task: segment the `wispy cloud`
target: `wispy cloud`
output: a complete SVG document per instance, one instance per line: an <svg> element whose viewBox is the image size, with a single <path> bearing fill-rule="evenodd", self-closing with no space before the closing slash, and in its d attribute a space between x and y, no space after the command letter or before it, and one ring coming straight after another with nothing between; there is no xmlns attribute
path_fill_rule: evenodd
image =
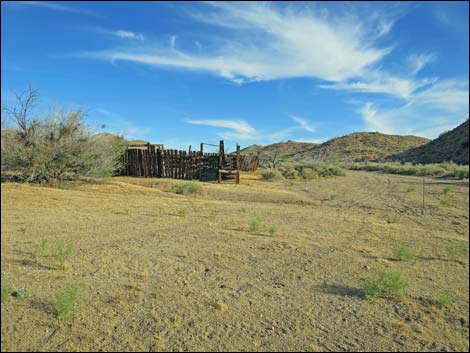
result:
<svg viewBox="0 0 470 353"><path fill-rule="evenodd" d="M195 120L189 119L185 121L190 124L202 125L225 128L227 130L217 133L220 137L225 138L231 140L253 140L257 138L257 132L251 125L246 122L242 120L231 120L213 119Z"/></svg>
<svg viewBox="0 0 470 353"><path fill-rule="evenodd" d="M291 116L291 119L298 123L300 127L304 130L312 133L316 131L315 127L312 126L310 122L309 123L306 119L296 116Z"/></svg>
<svg viewBox="0 0 470 353"><path fill-rule="evenodd" d="M112 34L118 37L127 39L144 40L144 36L142 34L138 34L130 31L122 30L115 30L117 31L113 31Z"/></svg>
<svg viewBox="0 0 470 353"><path fill-rule="evenodd" d="M73 13L99 18L103 18L103 16L92 11L86 10L81 8L69 6L70 5L64 5L55 1L54 2L38 1L14 1L8 3L16 5L21 5L35 7L40 7L58 11Z"/></svg>
<svg viewBox="0 0 470 353"><path fill-rule="evenodd" d="M407 63L412 74L415 75L426 65L430 63L435 60L437 56L436 55L435 53L423 53L419 54L413 54L407 57Z"/></svg>
<svg viewBox="0 0 470 353"><path fill-rule="evenodd" d="M445 80L436 83L429 87L413 95L408 102L400 105L388 106L376 104L368 102L362 106L359 112L363 119L365 124L365 128L370 131L378 131L386 133L401 134L413 134L430 138L435 138L439 133L451 129L469 117L469 91L468 82L456 80Z"/></svg>
<svg viewBox="0 0 470 353"><path fill-rule="evenodd" d="M174 49L175 47L176 40L176 36L175 35L171 35L170 38L170 47Z"/></svg>
<svg viewBox="0 0 470 353"><path fill-rule="evenodd" d="M275 4L257 3L207 3L208 9L202 13L192 12L191 16L197 20L216 27L223 27L231 33L222 41L214 40L204 53L174 50L174 42L167 47L162 44L144 48L123 48L87 53L89 56L102 59L132 61L148 65L208 71L237 83L295 77L309 77L332 81L340 81L362 75L366 68L378 62L391 51L391 48L381 48L375 45L378 38L388 33L393 23L390 19L386 22L377 18L366 26L363 20L347 14L334 17L325 17L322 12L311 9L300 10L294 6L279 6Z"/></svg>
<svg viewBox="0 0 470 353"><path fill-rule="evenodd" d="M436 82L436 78L425 78L417 80L412 78L406 78L390 75L381 71L369 71L363 75L363 80L353 80L345 82L341 82L328 84L319 84L318 86L325 89L339 90L352 92L371 93L385 94L391 96L402 99L409 99L416 90Z"/></svg>

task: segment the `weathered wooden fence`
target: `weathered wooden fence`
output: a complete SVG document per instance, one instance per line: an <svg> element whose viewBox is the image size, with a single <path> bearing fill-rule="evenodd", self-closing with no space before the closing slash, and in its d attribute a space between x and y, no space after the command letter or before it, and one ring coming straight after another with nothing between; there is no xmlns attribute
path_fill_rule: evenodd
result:
<svg viewBox="0 0 470 353"><path fill-rule="evenodd" d="M257 158L242 158L239 152L239 148L237 145L237 153L224 154L223 141L220 141L219 153L204 153L201 143L201 151L185 151L159 148L162 146L149 144L144 148L128 148L125 155L126 175L130 176L145 177L166 177L178 179L218 180L235 178L237 183L239 182L239 170L256 170L257 166Z"/></svg>
<svg viewBox="0 0 470 353"><path fill-rule="evenodd" d="M240 161L239 170L242 171L256 171L259 165L260 160L258 156L245 156L241 155L240 157Z"/></svg>

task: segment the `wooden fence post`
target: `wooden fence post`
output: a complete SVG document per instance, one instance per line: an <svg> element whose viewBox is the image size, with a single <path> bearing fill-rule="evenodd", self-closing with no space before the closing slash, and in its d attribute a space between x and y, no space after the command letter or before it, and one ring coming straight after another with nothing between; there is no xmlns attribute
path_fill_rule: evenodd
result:
<svg viewBox="0 0 470 353"><path fill-rule="evenodd" d="M240 174L239 176L240 170L240 147L237 143L236 150L236 170L237 168L236 175L236 184L239 184Z"/></svg>

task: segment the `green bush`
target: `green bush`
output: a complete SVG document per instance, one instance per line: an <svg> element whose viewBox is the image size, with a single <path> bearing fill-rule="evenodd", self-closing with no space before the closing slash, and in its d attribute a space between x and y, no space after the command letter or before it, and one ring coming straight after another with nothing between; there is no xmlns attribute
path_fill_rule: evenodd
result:
<svg viewBox="0 0 470 353"><path fill-rule="evenodd" d="M394 162L383 163L369 162L358 162L356 163L344 163L342 166L348 169L355 170L376 171L380 171L384 173L409 175L443 177L464 179L469 177L469 166L463 165L458 165L449 162L430 164L423 165L419 164L414 165L410 163L401 164Z"/></svg>
<svg viewBox="0 0 470 353"><path fill-rule="evenodd" d="M77 302L79 294L79 289L77 285L67 284L63 290L56 294L56 298L54 304L54 308L56 312L57 318L61 320L65 320L70 317Z"/></svg>
<svg viewBox="0 0 470 353"><path fill-rule="evenodd" d="M413 249L403 245L404 246L401 246L397 249L396 250L394 255L395 259L402 261L412 260L416 259L416 254Z"/></svg>
<svg viewBox="0 0 470 353"><path fill-rule="evenodd" d="M294 168L287 168L283 173L284 177L287 179L295 179L299 177L299 171Z"/></svg>
<svg viewBox="0 0 470 353"><path fill-rule="evenodd" d="M261 172L261 176L263 180L269 181L273 181L283 179L283 175L278 171L273 169L274 170L266 170Z"/></svg>
<svg viewBox="0 0 470 353"><path fill-rule="evenodd" d="M69 266L68 261L71 257L73 252L73 248L71 244L66 244L62 241L49 242L48 240L42 240L37 246L39 254L42 257L53 262L54 265L62 269L66 270Z"/></svg>
<svg viewBox="0 0 470 353"><path fill-rule="evenodd" d="M249 230L252 232L256 232L261 230L264 228L264 224L263 223L259 218L256 218L252 220L248 223L249 227Z"/></svg>
<svg viewBox="0 0 470 353"><path fill-rule="evenodd" d="M435 303L442 307L447 307L451 305L453 301L450 295L446 293L444 293L440 295L435 299Z"/></svg>
<svg viewBox="0 0 470 353"><path fill-rule="evenodd" d="M300 175L305 179L310 180L318 178L318 176L319 176L317 172L311 168L307 167L303 167L301 170Z"/></svg>
<svg viewBox="0 0 470 353"><path fill-rule="evenodd" d="M407 280L403 278L399 272L389 269L384 269L375 273L370 277L361 279L360 284L362 290L366 298L389 297L401 297L404 293L408 286Z"/></svg>
<svg viewBox="0 0 470 353"><path fill-rule="evenodd" d="M272 236L274 236L276 234L277 230L274 226L272 226L268 229L268 233Z"/></svg>
<svg viewBox="0 0 470 353"><path fill-rule="evenodd" d="M414 186L409 186L406 190L407 193L415 192L416 191L416 187Z"/></svg>
<svg viewBox="0 0 470 353"><path fill-rule="evenodd" d="M197 182L181 182L183 183L178 183L171 186L171 191L177 194L187 195L196 194L201 194L203 190L203 188L201 184Z"/></svg>
<svg viewBox="0 0 470 353"><path fill-rule="evenodd" d="M450 259L456 260L466 258L468 258L469 254L469 245L467 242L461 241L454 241L447 245L447 252Z"/></svg>
<svg viewBox="0 0 470 353"><path fill-rule="evenodd" d="M454 191L454 189L450 186L446 186L443 190L443 194L446 195Z"/></svg>
<svg viewBox="0 0 470 353"><path fill-rule="evenodd" d="M1 303L5 302L11 295L12 291L13 293L13 288L10 284L8 280L4 279L2 279L1 282Z"/></svg>
<svg viewBox="0 0 470 353"><path fill-rule="evenodd" d="M440 205L445 207L448 206L449 206L449 201L446 199L441 199L440 201Z"/></svg>

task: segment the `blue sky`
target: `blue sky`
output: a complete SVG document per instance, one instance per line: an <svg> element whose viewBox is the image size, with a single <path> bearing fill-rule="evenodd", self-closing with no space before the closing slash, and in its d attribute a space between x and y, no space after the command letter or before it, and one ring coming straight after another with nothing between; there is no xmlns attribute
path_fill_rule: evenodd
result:
<svg viewBox="0 0 470 353"><path fill-rule="evenodd" d="M216 143L222 138L230 148L237 142L243 147L254 143L263 144L289 140L316 142L358 131L375 131L394 134L412 134L433 138L466 120L469 114L469 2L375 2L243 3L145 2L14 2L2 1L1 70L2 106L13 104L12 91L21 92L30 84L41 93L41 104L37 107L38 113L46 114L51 105L59 103L66 109L82 106L89 109L88 124L98 132L105 131L121 133L132 139L145 139L174 148L186 148L190 144L197 147L201 141Z"/></svg>

